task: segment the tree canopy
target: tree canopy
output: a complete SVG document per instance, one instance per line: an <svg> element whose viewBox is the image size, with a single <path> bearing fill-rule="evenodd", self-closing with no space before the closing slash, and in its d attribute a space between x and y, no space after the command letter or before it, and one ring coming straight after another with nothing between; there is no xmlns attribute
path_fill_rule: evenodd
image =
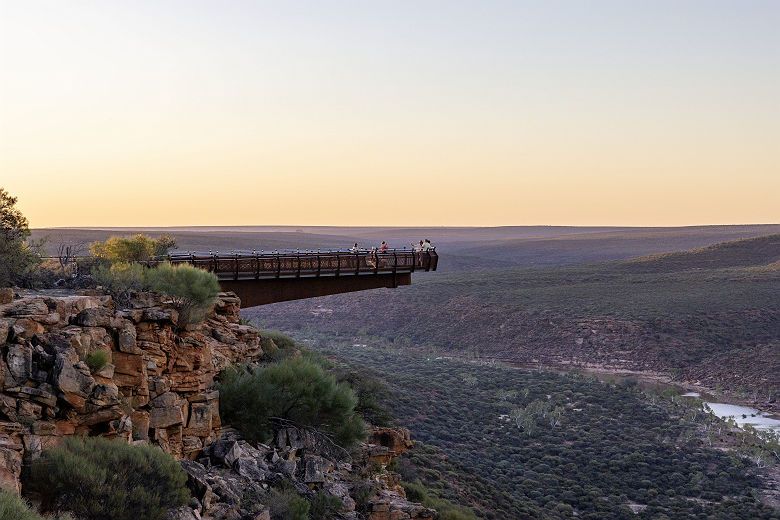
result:
<svg viewBox="0 0 780 520"><path fill-rule="evenodd" d="M39 257L33 252L25 241L30 235L28 220L15 205L18 199L0 187L0 287L13 284L18 285L23 285L33 269L40 261Z"/></svg>

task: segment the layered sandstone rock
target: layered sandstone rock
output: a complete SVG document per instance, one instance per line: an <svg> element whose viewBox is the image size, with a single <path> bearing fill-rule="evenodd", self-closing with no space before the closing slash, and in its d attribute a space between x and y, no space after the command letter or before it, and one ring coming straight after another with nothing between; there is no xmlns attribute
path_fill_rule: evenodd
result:
<svg viewBox="0 0 780 520"><path fill-rule="evenodd" d="M153 442L177 458L193 458L208 444L218 437L221 427L217 392L213 389L214 375L234 361L252 362L262 356L259 339L256 329L238 324L239 299L231 293L222 293L214 313L205 323L182 332L176 331L177 311L156 295L144 293L131 302L130 308L117 310L110 297L101 295L29 296L0 303L0 485L18 487L22 462L37 457L41 450L56 445L62 436L74 434L97 434L125 439L129 442ZM84 361L97 349L105 352L109 362L93 372Z"/></svg>

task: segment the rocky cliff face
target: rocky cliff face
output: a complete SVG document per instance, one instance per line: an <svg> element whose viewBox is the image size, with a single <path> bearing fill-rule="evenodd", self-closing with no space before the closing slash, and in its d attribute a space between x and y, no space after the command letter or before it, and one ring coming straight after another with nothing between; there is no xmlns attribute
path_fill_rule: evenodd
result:
<svg viewBox="0 0 780 520"><path fill-rule="evenodd" d="M357 518L350 490L361 477L376 483L366 506L367 516L374 520L432 517L433 512L405 500L397 479L381 468L411 445L406 431L374 429L356 464L331 459L304 433L289 427L281 428L273 446L251 446L229 431L222 432L217 391L213 388L215 376L233 362L257 362L263 354L257 329L239 323L240 300L231 293L221 293L214 312L203 324L178 332L176 309L149 292L136 296L126 308L118 309L109 296L86 292L81 294L44 296L30 295L17 299L0 296L0 486L19 489L23 463L37 457L42 450L56 445L64 435L100 435L133 443L153 443L183 462L196 500L192 507L178 511L179 518L264 518L269 513L259 506L264 491L277 479L291 479L304 494L320 488L343 499L347 517ZM372 475L368 467L381 469Z"/></svg>

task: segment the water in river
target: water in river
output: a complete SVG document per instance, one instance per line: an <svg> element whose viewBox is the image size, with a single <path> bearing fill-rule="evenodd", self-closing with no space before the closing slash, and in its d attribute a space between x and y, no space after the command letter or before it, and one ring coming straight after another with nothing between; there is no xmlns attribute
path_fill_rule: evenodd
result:
<svg viewBox="0 0 780 520"><path fill-rule="evenodd" d="M704 401L715 415L726 420L730 418L734 419L738 426L750 425L758 429L771 430L780 433L780 419L775 418L750 407L730 404ZM684 397L700 397L700 394L696 392L690 392L682 395Z"/></svg>

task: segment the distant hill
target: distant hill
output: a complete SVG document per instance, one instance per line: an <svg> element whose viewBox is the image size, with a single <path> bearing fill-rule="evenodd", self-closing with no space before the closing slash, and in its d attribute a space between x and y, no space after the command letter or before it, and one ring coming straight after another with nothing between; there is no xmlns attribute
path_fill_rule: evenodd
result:
<svg viewBox="0 0 780 520"><path fill-rule="evenodd" d="M780 226L776 225L750 226L706 226L663 228L632 228L594 229L587 233L567 234L525 238L511 238L485 241L479 244L457 243L449 245L448 250L456 254L510 262L519 266L548 266L622 260L660 253L697 248L720 242L780 233Z"/></svg>
<svg viewBox="0 0 780 520"><path fill-rule="evenodd" d="M127 235L142 232L152 235L171 234L178 238L178 247L182 250L203 250L216 249L222 252L238 249L261 250L288 249L349 248L355 241L364 247L378 246L383 239L392 247L409 247L411 241L430 238L441 253L440 270L444 272L464 272L505 267L551 266L628 259L641 256L677 250L697 248L718 242L780 233L780 225L735 225L731 226L704 226L661 228L542 226L403 228L375 227L291 227L269 226L139 228L54 228L33 230L33 239L48 238L46 246L50 254L54 254L60 244L83 245L115 235Z"/></svg>
<svg viewBox="0 0 780 520"><path fill-rule="evenodd" d="M664 272L679 271L691 269L709 269L735 267L766 266L780 261L780 233L719 243L697 249L656 254L633 259L622 263L622 267L631 271L644 272Z"/></svg>

